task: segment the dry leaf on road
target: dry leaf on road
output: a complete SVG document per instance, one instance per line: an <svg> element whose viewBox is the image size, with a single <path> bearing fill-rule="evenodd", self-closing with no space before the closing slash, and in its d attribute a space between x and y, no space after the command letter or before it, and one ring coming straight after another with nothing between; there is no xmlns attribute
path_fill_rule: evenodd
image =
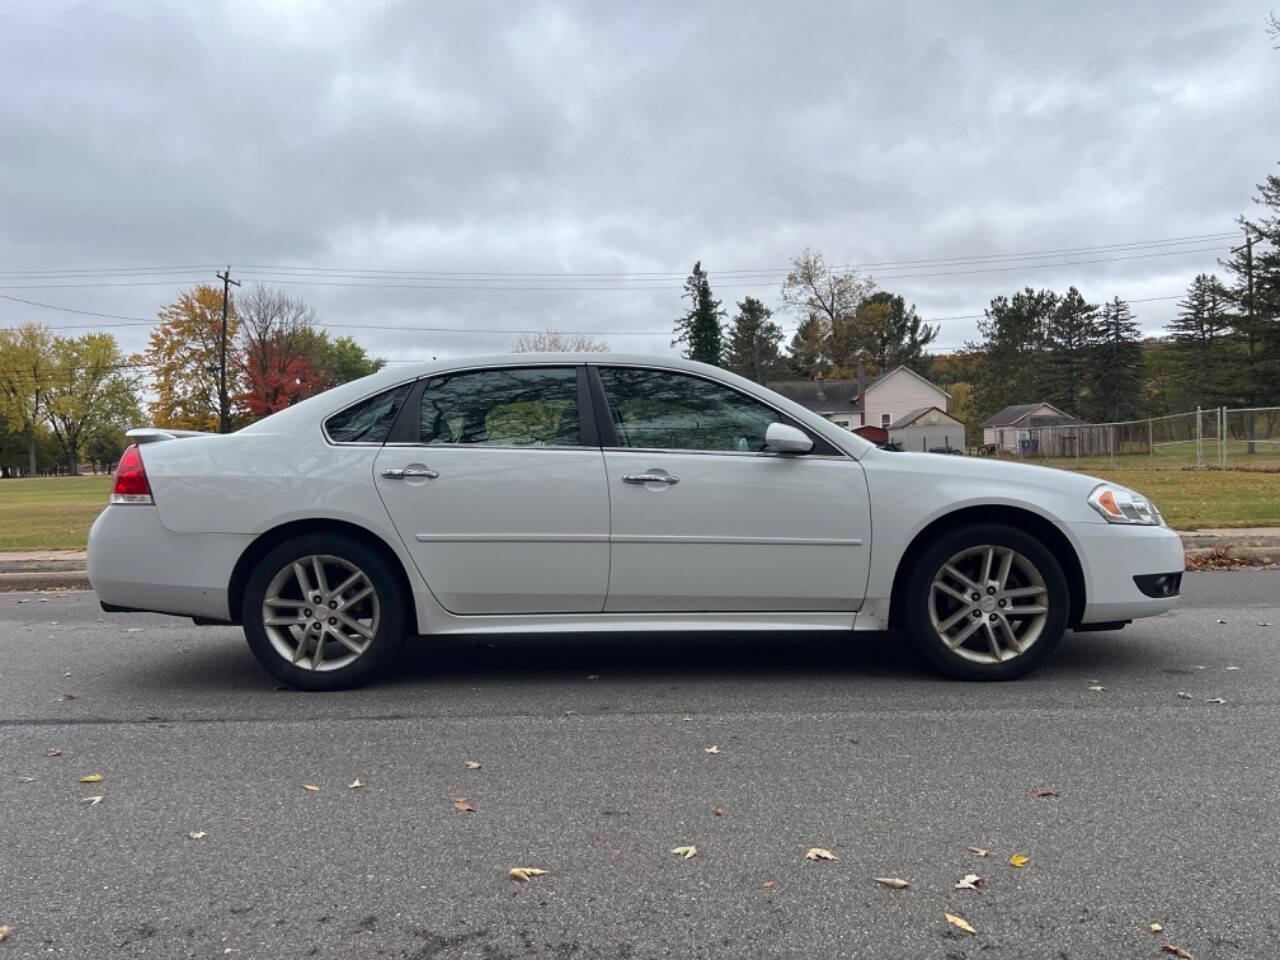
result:
<svg viewBox="0 0 1280 960"><path fill-rule="evenodd" d="M1053 789L1032 789L1028 791L1031 798L1049 798L1058 797L1058 794Z"/></svg>
<svg viewBox="0 0 1280 960"><path fill-rule="evenodd" d="M776 883L774 881L765 881L761 886L766 889L772 889Z"/></svg>
<svg viewBox="0 0 1280 960"><path fill-rule="evenodd" d="M359 789L365 786L363 782L357 777L349 785L349 789Z"/></svg>
<svg viewBox="0 0 1280 960"><path fill-rule="evenodd" d="M62 755L61 749L55 748L48 748L46 752L47 757L58 757Z"/></svg>
<svg viewBox="0 0 1280 960"><path fill-rule="evenodd" d="M0 943L10 937L13 931L12 927L5 925L0 925Z"/></svg>
<svg viewBox="0 0 1280 960"><path fill-rule="evenodd" d="M714 816L718 817L722 817L725 813L721 807L715 807L712 812Z"/></svg>
<svg viewBox="0 0 1280 960"><path fill-rule="evenodd" d="M987 849L971 846L967 849L972 853L979 857L985 857L989 856L989 852Z"/></svg>
<svg viewBox="0 0 1280 960"><path fill-rule="evenodd" d="M1227 671L1237 671L1241 669L1238 665L1227 665L1224 669Z"/></svg>
<svg viewBox="0 0 1280 960"><path fill-rule="evenodd" d="M691 859L697 855L697 846L689 845L687 846L680 846L673 848L670 852L684 859Z"/></svg>
<svg viewBox="0 0 1280 960"><path fill-rule="evenodd" d="M1014 854L1009 861L1010 865L1019 868L1026 866L1030 862L1030 858L1021 854Z"/></svg>
<svg viewBox="0 0 1280 960"><path fill-rule="evenodd" d="M29 783L36 782L37 777L29 776L23 776L19 778L21 783Z"/></svg>
<svg viewBox="0 0 1280 960"><path fill-rule="evenodd" d="M1220 697L1215 697L1206 699L1205 703L1219 704L1223 704L1226 702L1224 698Z"/></svg>
<svg viewBox="0 0 1280 960"><path fill-rule="evenodd" d="M1180 699L1188 700L1192 699L1192 695L1186 691L1178 691L1176 696Z"/></svg>
<svg viewBox="0 0 1280 960"><path fill-rule="evenodd" d="M465 763L466 768L470 770L476 770L481 769L481 764L480 762L468 760Z"/></svg>
<svg viewBox="0 0 1280 960"><path fill-rule="evenodd" d="M909 887L909 883L901 878L893 877L875 877L875 882L892 889L905 889Z"/></svg>
<svg viewBox="0 0 1280 960"><path fill-rule="evenodd" d="M703 749L705 753L712 754L718 754L721 752L718 745L713 745Z"/></svg>
<svg viewBox="0 0 1280 960"><path fill-rule="evenodd" d="M835 854L828 850L821 848L809 848L805 854L806 859L815 861L820 860L833 861L838 862L839 858Z"/></svg>
<svg viewBox="0 0 1280 960"><path fill-rule="evenodd" d="M1088 689L1089 691L1098 692L1102 692L1106 689L1103 685L1099 684L1089 685Z"/></svg>
<svg viewBox="0 0 1280 960"><path fill-rule="evenodd" d="M320 788L316 785L310 784L304 784L301 788L308 792L319 792Z"/></svg>
<svg viewBox="0 0 1280 960"><path fill-rule="evenodd" d="M1150 931L1154 934L1159 933L1163 931L1163 926L1157 922L1150 925Z"/></svg>
<svg viewBox="0 0 1280 960"><path fill-rule="evenodd" d="M187 837L192 840L199 840L204 838L207 834L205 831L194 831L188 833Z"/></svg>
<svg viewBox="0 0 1280 960"><path fill-rule="evenodd" d="M104 798L102 795L98 795L81 799L81 803L86 804L92 807L99 805L103 802Z"/></svg>
<svg viewBox="0 0 1280 960"><path fill-rule="evenodd" d="M77 695L73 693L60 693L54 702L65 702L77 699Z"/></svg>
<svg viewBox="0 0 1280 960"><path fill-rule="evenodd" d="M965 932L972 934L976 934L976 930L962 917L948 913L944 913L947 922Z"/></svg>
<svg viewBox="0 0 1280 960"><path fill-rule="evenodd" d="M985 885L985 879L975 874L966 874L960 881L955 884L955 889L974 889L976 890Z"/></svg>
<svg viewBox="0 0 1280 960"><path fill-rule="evenodd" d="M549 871L533 867L514 867L510 869L508 874L510 878L521 882L525 882L534 877L546 875Z"/></svg>
<svg viewBox="0 0 1280 960"><path fill-rule="evenodd" d="M1185 960L1192 960L1192 954L1182 948L1172 944L1164 944L1162 947L1162 952L1176 956Z"/></svg>
<svg viewBox="0 0 1280 960"><path fill-rule="evenodd" d="M102 781L103 779L102 775L98 774L92 774L80 777L78 782L83 783L97 783Z"/></svg>
<svg viewBox="0 0 1280 960"><path fill-rule="evenodd" d="M455 809L462 812L474 812L474 808L470 804L467 797L458 797L453 800L452 804Z"/></svg>
<svg viewBox="0 0 1280 960"><path fill-rule="evenodd" d="M563 714L564 717L572 717L577 715L577 711L571 709L569 710L565 710Z"/></svg>
<svg viewBox="0 0 1280 960"><path fill-rule="evenodd" d="M591 675L587 675L585 679L591 681L600 679L600 675L593 674Z"/></svg>

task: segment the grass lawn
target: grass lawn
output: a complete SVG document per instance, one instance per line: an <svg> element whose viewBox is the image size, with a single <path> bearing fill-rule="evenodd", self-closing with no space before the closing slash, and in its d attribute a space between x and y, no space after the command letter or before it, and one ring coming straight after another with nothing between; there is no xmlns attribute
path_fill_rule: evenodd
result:
<svg viewBox="0 0 1280 960"><path fill-rule="evenodd" d="M113 478L106 476L62 477L0 480L0 549L84 548L91 523L107 504Z"/></svg>
<svg viewBox="0 0 1280 960"><path fill-rule="evenodd" d="M1280 473L1138 468L1125 465L1111 469L1099 462L1085 472L1118 482L1152 498L1171 527L1184 530L1211 527L1280 526ZM90 526L107 501L111 483L110 476L0 480L0 549L84 548Z"/></svg>

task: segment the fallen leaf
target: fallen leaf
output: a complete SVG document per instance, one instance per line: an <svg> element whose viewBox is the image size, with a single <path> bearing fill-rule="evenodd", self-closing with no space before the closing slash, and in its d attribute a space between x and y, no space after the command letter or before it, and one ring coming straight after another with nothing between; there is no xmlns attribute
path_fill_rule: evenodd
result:
<svg viewBox="0 0 1280 960"><path fill-rule="evenodd" d="M909 887L909 883L901 878L893 877L875 877L875 882L892 889L905 889Z"/></svg>
<svg viewBox="0 0 1280 960"><path fill-rule="evenodd" d="M719 817L723 817L724 813L723 809L719 807L715 807L712 812L714 816Z"/></svg>
<svg viewBox="0 0 1280 960"><path fill-rule="evenodd" d="M773 881L767 881L762 884L762 888L768 889L772 889L776 883Z"/></svg>
<svg viewBox="0 0 1280 960"><path fill-rule="evenodd" d="M1163 926L1157 922L1150 925L1150 931L1154 934L1159 933L1163 931Z"/></svg>
<svg viewBox="0 0 1280 960"><path fill-rule="evenodd" d="M809 848L805 854L806 859L815 861L819 860L834 861L838 862L839 858L835 854L828 850L821 848Z"/></svg>
<svg viewBox="0 0 1280 960"><path fill-rule="evenodd" d="M721 752L718 745L713 745L703 749L705 753L712 754L718 754Z"/></svg>
<svg viewBox="0 0 1280 960"><path fill-rule="evenodd" d="M467 797L458 797L453 800L452 804L455 809L462 812L474 812L474 808L469 803Z"/></svg>
<svg viewBox="0 0 1280 960"><path fill-rule="evenodd" d="M989 851L986 849L972 846L967 849L978 857L985 857L989 856Z"/></svg>
<svg viewBox="0 0 1280 960"><path fill-rule="evenodd" d="M29 783L36 782L37 777L29 776L23 776L19 778L21 783Z"/></svg>
<svg viewBox="0 0 1280 960"><path fill-rule="evenodd" d="M357 789L362 788L365 786L361 780L358 777L351 782L353 783L349 784L349 789Z"/></svg>
<svg viewBox="0 0 1280 960"><path fill-rule="evenodd" d="M1010 859L1009 863L1014 867L1019 868L1026 866L1030 862L1030 858L1021 854L1014 854Z"/></svg>
<svg viewBox="0 0 1280 960"><path fill-rule="evenodd" d="M0 943L10 937L13 931L11 926L3 925L0 928ZM18 602L24 602L23 600Z"/></svg>
<svg viewBox="0 0 1280 960"><path fill-rule="evenodd" d="M65 692L58 695L54 702L68 702L77 699L77 695L74 693Z"/></svg>
<svg viewBox="0 0 1280 960"><path fill-rule="evenodd" d="M1193 665L1192 669L1203 671L1207 669L1207 667L1203 665Z"/></svg>
<svg viewBox="0 0 1280 960"><path fill-rule="evenodd" d="M1094 692L1103 692L1106 688L1102 685L1099 684L1089 685L1088 690Z"/></svg>
<svg viewBox="0 0 1280 960"><path fill-rule="evenodd" d="M1178 691L1176 696L1180 699L1188 700L1192 699L1192 695L1186 691Z"/></svg>
<svg viewBox="0 0 1280 960"><path fill-rule="evenodd" d="M1237 671L1241 669L1238 665L1229 665L1224 668L1227 671Z"/></svg>
<svg viewBox="0 0 1280 960"><path fill-rule="evenodd" d="M1162 947L1162 952L1174 955L1185 960L1192 960L1192 954L1178 946L1171 944L1164 944Z"/></svg>
<svg viewBox="0 0 1280 960"><path fill-rule="evenodd" d="M1029 790L1029 796L1032 798L1051 798L1059 796L1053 789L1042 789L1038 788Z"/></svg>
<svg viewBox="0 0 1280 960"><path fill-rule="evenodd" d="M103 779L102 775L98 774L90 774L79 778L79 783L97 783L102 781Z"/></svg>
<svg viewBox="0 0 1280 960"><path fill-rule="evenodd" d="M697 846L689 845L687 846L680 846L673 848L670 852L684 859L691 859L697 855Z"/></svg>
<svg viewBox="0 0 1280 960"><path fill-rule="evenodd" d="M70 678L73 674L69 671L64 673L62 676L64 678Z"/></svg>
<svg viewBox="0 0 1280 960"><path fill-rule="evenodd" d="M563 716L568 717L577 716L577 710L565 710Z"/></svg>
<svg viewBox="0 0 1280 960"><path fill-rule="evenodd" d="M1206 699L1205 703L1219 704L1223 704L1226 702L1224 698L1220 697L1215 697Z"/></svg>
<svg viewBox="0 0 1280 960"><path fill-rule="evenodd" d="M1260 622L1256 624L1259 627L1270 627L1273 625L1269 622Z"/></svg>
<svg viewBox="0 0 1280 960"><path fill-rule="evenodd" d="M207 835L205 831L195 831L187 833L188 838L192 840L199 840L203 838Z"/></svg>
<svg viewBox="0 0 1280 960"><path fill-rule="evenodd" d="M99 805L103 802L104 797L100 795L83 798L80 802L86 804L92 807Z"/></svg>
<svg viewBox="0 0 1280 960"><path fill-rule="evenodd" d="M1218 619L1217 622L1219 624L1226 624L1228 621L1224 619Z"/></svg>
<svg viewBox="0 0 1280 960"><path fill-rule="evenodd" d="M126 632L132 633L135 632L140 632L144 629L140 627L129 627Z"/></svg>
<svg viewBox="0 0 1280 960"><path fill-rule="evenodd" d="M593 674L591 675L587 675L585 679L591 681L600 679L600 675Z"/></svg>
<svg viewBox="0 0 1280 960"><path fill-rule="evenodd" d="M476 770L481 769L481 764L480 762L468 760L465 763L466 768L470 770Z"/></svg>
<svg viewBox="0 0 1280 960"><path fill-rule="evenodd" d="M534 877L546 875L549 871L533 867L514 867L509 870L509 877L514 880L525 882Z"/></svg>
<svg viewBox="0 0 1280 960"><path fill-rule="evenodd" d="M304 791L311 792L319 792L320 788L318 786L311 784L305 784L301 787Z"/></svg>
<svg viewBox="0 0 1280 960"><path fill-rule="evenodd" d="M976 934L976 930L962 917L948 913L944 913L947 922L965 932L972 934Z"/></svg>
<svg viewBox="0 0 1280 960"><path fill-rule="evenodd" d="M46 752L47 757L58 757L62 755L62 750L55 748L48 748Z"/></svg>
<svg viewBox="0 0 1280 960"><path fill-rule="evenodd" d="M960 881L955 884L955 889L972 889L976 890L985 885L985 879L975 874L966 874Z"/></svg>
<svg viewBox="0 0 1280 960"><path fill-rule="evenodd" d="M682 722L691 722L693 718L690 716L686 716L682 717Z"/></svg>

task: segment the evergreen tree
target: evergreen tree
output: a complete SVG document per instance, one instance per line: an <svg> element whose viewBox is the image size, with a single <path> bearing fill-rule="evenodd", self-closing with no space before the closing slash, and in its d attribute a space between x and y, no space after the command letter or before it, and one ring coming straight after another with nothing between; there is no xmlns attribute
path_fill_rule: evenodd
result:
<svg viewBox="0 0 1280 960"><path fill-rule="evenodd" d="M788 347L790 365L797 376L807 379L814 377L820 372L825 375L830 366L826 348L829 340L828 329L823 316L812 311L800 323Z"/></svg>
<svg viewBox="0 0 1280 960"><path fill-rule="evenodd" d="M772 311L756 298L748 296L738 304L738 311L729 330L725 359L727 368L742 376L760 383L777 376L782 364L779 348L783 338L782 329L770 319Z"/></svg>
<svg viewBox="0 0 1280 960"><path fill-rule="evenodd" d="M1048 354L1044 359L1041 397L1064 411L1076 416L1082 416L1094 389L1095 350L1101 339L1098 307L1087 302L1073 285L1061 298L1046 322L1045 337Z"/></svg>
<svg viewBox="0 0 1280 960"><path fill-rule="evenodd" d="M1196 276L1188 288L1186 296L1178 305L1180 311L1169 325L1172 363L1178 375L1180 402L1185 409L1198 405L1208 407L1230 403L1234 346L1229 310L1231 295L1216 275L1203 273Z"/></svg>
<svg viewBox="0 0 1280 960"><path fill-rule="evenodd" d="M1110 422L1133 419L1139 415L1142 405L1144 360L1140 330L1126 302L1116 297L1102 309L1099 343L1094 351L1090 395L1087 407L1088 418L1098 422Z"/></svg>
<svg viewBox="0 0 1280 960"><path fill-rule="evenodd" d="M1009 297L1001 295L993 299L978 327L982 340L968 346L969 352L983 355L974 384L975 412L980 421L1010 404L1035 402L1043 398L1042 375L1047 326L1058 305L1059 296L1050 290L1036 291L1029 287Z"/></svg>
<svg viewBox="0 0 1280 960"><path fill-rule="evenodd" d="M690 300L690 308L675 324L675 336L671 345L685 344L684 356L689 359L720 366L723 352L721 322L724 312L720 307L720 301L714 299L707 275L702 269L700 261L695 263L693 270L686 281L682 298Z"/></svg>
<svg viewBox="0 0 1280 960"><path fill-rule="evenodd" d="M866 298L855 312L863 347L871 361L874 374L905 365L918 372L924 372L930 364L924 349L938 336L939 326L924 323L913 304L907 308L903 297L886 291L877 291Z"/></svg>
<svg viewBox="0 0 1280 960"><path fill-rule="evenodd" d="M1264 210L1263 215L1254 220L1242 216L1240 222L1252 240L1252 285L1250 285L1247 251L1243 246L1236 249L1227 266L1234 276L1232 291L1237 313L1234 325L1242 354L1239 370L1239 398L1245 406L1280 404L1280 176L1271 174L1260 184L1254 202Z"/></svg>

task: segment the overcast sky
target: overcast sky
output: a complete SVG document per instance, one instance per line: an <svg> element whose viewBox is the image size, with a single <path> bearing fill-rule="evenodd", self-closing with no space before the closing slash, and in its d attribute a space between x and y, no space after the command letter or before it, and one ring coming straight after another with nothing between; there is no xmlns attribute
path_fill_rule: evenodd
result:
<svg viewBox="0 0 1280 960"><path fill-rule="evenodd" d="M351 333L373 352L397 359L506 351L522 328L602 331L614 349L667 353L683 275L700 258L726 307L751 294L776 307L780 279L793 255L808 245L835 263L857 264L934 319L978 314L992 296L1028 285L1077 286L1091 299L1179 296L1196 271L1213 269L1228 240L965 263L970 258L1222 234L1250 207L1255 185L1280 162L1280 58L1265 34L1265 2L890 3L540 4L377 2L78 3L5 3L0 50L0 294L89 311L148 318L181 289L229 262L235 276L287 280L337 333ZM0 299L0 327L35 320L81 333L88 318ZM1142 326L1155 331L1175 309L1171 299L1133 305ZM939 345L955 347L975 335L974 319L943 319ZM111 327L128 351L144 344L146 326ZM139 268L116 276L35 275L31 272ZM370 325L459 328L463 333L373 330ZM536 278L493 274L613 274ZM350 271L406 271L376 279Z"/></svg>

